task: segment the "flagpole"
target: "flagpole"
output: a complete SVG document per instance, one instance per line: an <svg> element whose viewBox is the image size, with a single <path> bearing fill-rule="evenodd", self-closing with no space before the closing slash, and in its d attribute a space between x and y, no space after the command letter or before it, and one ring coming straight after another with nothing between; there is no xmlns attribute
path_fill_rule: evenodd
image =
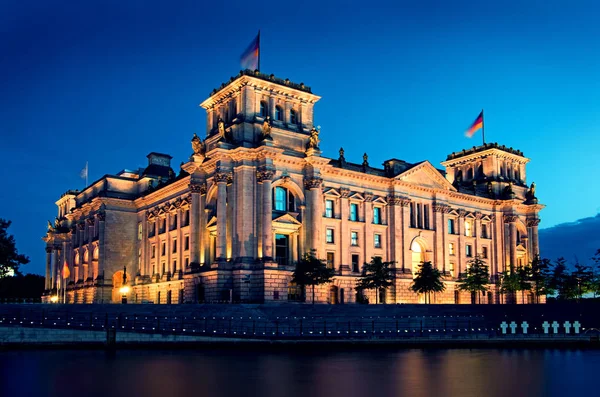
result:
<svg viewBox="0 0 600 397"><path fill-rule="evenodd" d="M485 124L484 115L484 111L483 108L481 112L482 118L482 136L483 144L485 147Z"/></svg>
<svg viewBox="0 0 600 397"><path fill-rule="evenodd" d="M259 28L258 35L258 69L260 73L260 52L261 54L260 46L260 30Z"/></svg>

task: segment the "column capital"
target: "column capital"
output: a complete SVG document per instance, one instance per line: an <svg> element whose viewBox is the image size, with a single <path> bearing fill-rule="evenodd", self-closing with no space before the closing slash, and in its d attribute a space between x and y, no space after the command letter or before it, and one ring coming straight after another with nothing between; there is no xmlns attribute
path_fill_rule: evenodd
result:
<svg viewBox="0 0 600 397"><path fill-rule="evenodd" d="M198 193L202 195L205 195L207 191L207 188L206 183L190 183L188 186L191 192L194 193Z"/></svg>
<svg viewBox="0 0 600 397"><path fill-rule="evenodd" d="M475 219L477 220L481 220L483 216L483 214L482 213L477 211L477 212L474 213Z"/></svg>
<svg viewBox="0 0 600 397"><path fill-rule="evenodd" d="M96 216L99 222L104 222L106 218L106 214L105 211L102 211L98 213L97 212Z"/></svg>
<svg viewBox="0 0 600 397"><path fill-rule="evenodd" d="M374 195L372 193L368 192L367 194L367 191L364 195L364 198L365 202L372 202L374 197Z"/></svg>
<svg viewBox="0 0 600 397"><path fill-rule="evenodd" d="M341 198L348 198L350 194L350 189L346 188L340 188L340 194Z"/></svg>
<svg viewBox="0 0 600 397"><path fill-rule="evenodd" d="M227 183L229 182L230 174L226 172L222 172L218 171L214 174L214 179L215 183Z"/></svg>
<svg viewBox="0 0 600 397"><path fill-rule="evenodd" d="M448 205L442 204L434 204L433 207L433 211L435 212L444 213L448 213L452 210L451 209Z"/></svg>
<svg viewBox="0 0 600 397"><path fill-rule="evenodd" d="M256 169L256 178L258 183L262 183L264 181L272 181L274 177L276 171L263 167Z"/></svg>
<svg viewBox="0 0 600 397"><path fill-rule="evenodd" d="M528 220L527 218L526 225L528 227L537 227L539 224L541 220L540 218L529 218Z"/></svg>
<svg viewBox="0 0 600 397"><path fill-rule="evenodd" d="M467 214L467 211L463 209L459 209L458 212L458 214L460 218L464 218Z"/></svg>
<svg viewBox="0 0 600 397"><path fill-rule="evenodd" d="M507 223L513 223L517 221L518 220L518 216L516 215L509 215L505 214L504 217L504 222Z"/></svg>
<svg viewBox="0 0 600 397"><path fill-rule="evenodd" d="M309 190L312 189L317 189L321 187L323 180L322 178L316 177L311 177L313 178L308 178L304 180L305 189Z"/></svg>
<svg viewBox="0 0 600 397"><path fill-rule="evenodd" d="M92 217L86 219L86 224L89 226L94 226L95 221L96 220Z"/></svg>
<svg viewBox="0 0 600 397"><path fill-rule="evenodd" d="M52 253L53 249L52 247L46 247L45 250L45 252L49 254Z"/></svg>
<svg viewBox="0 0 600 397"><path fill-rule="evenodd" d="M393 206L397 206L408 207L410 204L411 200L405 197L397 195L388 195L387 200L389 205Z"/></svg>

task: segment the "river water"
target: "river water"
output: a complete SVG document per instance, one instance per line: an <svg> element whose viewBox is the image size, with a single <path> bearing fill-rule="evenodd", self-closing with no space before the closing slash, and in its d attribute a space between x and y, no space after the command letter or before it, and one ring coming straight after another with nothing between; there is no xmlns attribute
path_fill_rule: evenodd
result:
<svg viewBox="0 0 600 397"><path fill-rule="evenodd" d="M331 351L315 350L285 351L205 350L125 350L110 354L100 350L12 351L0 353L0 396L41 396L80 397L107 396L148 397L209 396L213 397L246 396L280 397L361 396L481 396L492 397L600 395L597 386L600 369L600 350L521 350L472 349L408 350L392 349Z"/></svg>

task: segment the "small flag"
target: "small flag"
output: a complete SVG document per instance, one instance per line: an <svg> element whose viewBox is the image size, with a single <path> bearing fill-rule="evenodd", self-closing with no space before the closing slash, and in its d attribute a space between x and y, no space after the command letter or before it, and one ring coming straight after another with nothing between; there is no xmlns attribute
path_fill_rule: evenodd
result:
<svg viewBox="0 0 600 397"><path fill-rule="evenodd" d="M70 274L70 271L67 265L67 262L65 261L63 266L62 273L62 277L65 279L69 278Z"/></svg>
<svg viewBox="0 0 600 397"><path fill-rule="evenodd" d="M242 54L240 60L242 69L257 70L259 69L260 61L259 62L260 52L260 30L256 37Z"/></svg>
<svg viewBox="0 0 600 397"><path fill-rule="evenodd" d="M467 130L465 133L466 136L470 138L471 137L475 134L478 130L483 128L483 109L476 119L472 124Z"/></svg>
<svg viewBox="0 0 600 397"><path fill-rule="evenodd" d="M88 176L88 164L87 161L85 167L81 170L80 175L81 178L86 179Z"/></svg>

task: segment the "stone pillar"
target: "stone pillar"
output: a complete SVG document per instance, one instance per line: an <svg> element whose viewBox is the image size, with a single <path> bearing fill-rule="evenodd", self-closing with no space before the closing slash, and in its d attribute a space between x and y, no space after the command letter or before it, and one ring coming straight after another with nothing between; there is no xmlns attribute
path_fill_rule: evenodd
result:
<svg viewBox="0 0 600 397"><path fill-rule="evenodd" d="M509 237L507 242L509 245L508 249L510 261L509 265L512 272L514 270L517 264L517 255L516 251L517 241L517 229L516 222L518 218L516 215L505 215L504 220L508 225L508 233Z"/></svg>
<svg viewBox="0 0 600 397"><path fill-rule="evenodd" d="M59 256L59 251L55 246L53 249L53 255L52 276L52 289L56 289L58 285L58 279L60 272L58 268L59 268L60 259Z"/></svg>
<svg viewBox="0 0 600 397"><path fill-rule="evenodd" d="M406 199L401 199L400 204L402 208L402 239L403 243L402 252L403 263L402 267L406 270L406 269L417 270L412 268L412 255L410 247L411 241L409 232L410 224L410 200Z"/></svg>
<svg viewBox="0 0 600 397"><path fill-rule="evenodd" d="M95 273L92 275L94 282L101 274L104 278L104 269L106 265L105 260L105 212L100 212L102 213L97 214L99 235L98 237L99 257L97 262L98 264L96 269L94 269Z"/></svg>
<svg viewBox="0 0 600 397"><path fill-rule="evenodd" d="M94 218L88 218L86 221L86 225L88 237L87 249L88 251L88 273L87 277L93 277L92 275L98 270L94 268L94 263L93 254L94 248L93 244L95 227L94 226Z"/></svg>
<svg viewBox="0 0 600 397"><path fill-rule="evenodd" d="M538 225L539 227L540 219L538 218L534 218L527 220L528 233L530 250L531 255L530 260L532 260L539 255L540 255L539 246Z"/></svg>
<svg viewBox="0 0 600 397"><path fill-rule="evenodd" d="M465 232L465 222L466 210L461 209L457 212L459 213L458 220L458 247L456 247L457 256L458 260L457 267L457 277L459 277L461 273L464 273L466 268L465 240L464 236Z"/></svg>
<svg viewBox="0 0 600 397"><path fill-rule="evenodd" d="M349 211L349 202L348 198L350 192L348 188L341 188L340 191L341 198L340 199L340 236L339 240L340 254L340 264L349 264L350 262L349 252L350 242ZM365 256L363 261L367 262L370 260Z"/></svg>
<svg viewBox="0 0 600 397"><path fill-rule="evenodd" d="M227 227L227 183L228 177L227 173L221 172L215 174L214 178L217 185L217 232L216 255L217 260L226 260L227 237L226 233Z"/></svg>
<svg viewBox="0 0 600 397"><path fill-rule="evenodd" d="M436 268L444 272L446 271L445 240L445 236L446 228L444 223L445 213L447 206L440 204L434 204L433 207L434 218L435 240L435 252L434 259Z"/></svg>
<svg viewBox="0 0 600 397"><path fill-rule="evenodd" d="M310 215L310 227L306 230L306 234L308 241L308 250L316 249L317 257L322 257L323 254L320 242L321 242L322 226L321 195L321 190L322 178L313 177L305 180L305 189L308 190L307 197L307 204Z"/></svg>
<svg viewBox="0 0 600 397"><path fill-rule="evenodd" d="M481 246L481 241L480 243L481 235L481 223L482 213L476 211L475 216L475 220L474 224L473 235L475 238L475 246L474 248L476 256L480 254ZM488 265L489 267L489 259L484 259L484 260ZM488 251L488 255L489 257L489 253Z"/></svg>
<svg viewBox="0 0 600 397"><path fill-rule="evenodd" d="M51 247L47 247L45 248L46 252L46 261L45 282L45 289L48 290L52 289L52 276L51 272L52 266L52 249Z"/></svg>
<svg viewBox="0 0 600 397"><path fill-rule="evenodd" d="M272 180L274 175L274 171L267 169L262 169L257 171L257 182L262 183L262 211L261 209L262 221L261 223L262 227L261 233L262 247L262 251L263 261L273 261L273 240L272 217Z"/></svg>
<svg viewBox="0 0 600 397"><path fill-rule="evenodd" d="M191 193L190 220L190 263L200 263L200 233L199 226L200 217L203 212L203 208L200 207L201 193L203 185L191 183L189 186ZM206 189L205 185L203 189Z"/></svg>
<svg viewBox="0 0 600 397"><path fill-rule="evenodd" d="M298 238L299 254L301 258L306 252L305 249L305 235L304 230L306 229L307 225L306 219L305 216L306 211L306 207L305 205L301 205L299 206L300 214L300 218L302 221L302 225L299 231Z"/></svg>
<svg viewBox="0 0 600 397"><path fill-rule="evenodd" d="M365 240L364 247L365 257L365 261L369 261L373 255L374 247L373 215L373 206L372 202L373 198L373 195L369 193L365 194L364 208ZM343 262L347 265L350 265L350 261L348 257L347 262ZM384 262L390 260L386 258L382 258ZM384 241L381 241L382 248L384 244Z"/></svg>
<svg viewBox="0 0 600 397"><path fill-rule="evenodd" d="M388 226L389 242L389 260L395 262L395 267L398 268L404 269L404 263L402 254L403 244L402 215L401 198L398 196L390 195L388 198Z"/></svg>

